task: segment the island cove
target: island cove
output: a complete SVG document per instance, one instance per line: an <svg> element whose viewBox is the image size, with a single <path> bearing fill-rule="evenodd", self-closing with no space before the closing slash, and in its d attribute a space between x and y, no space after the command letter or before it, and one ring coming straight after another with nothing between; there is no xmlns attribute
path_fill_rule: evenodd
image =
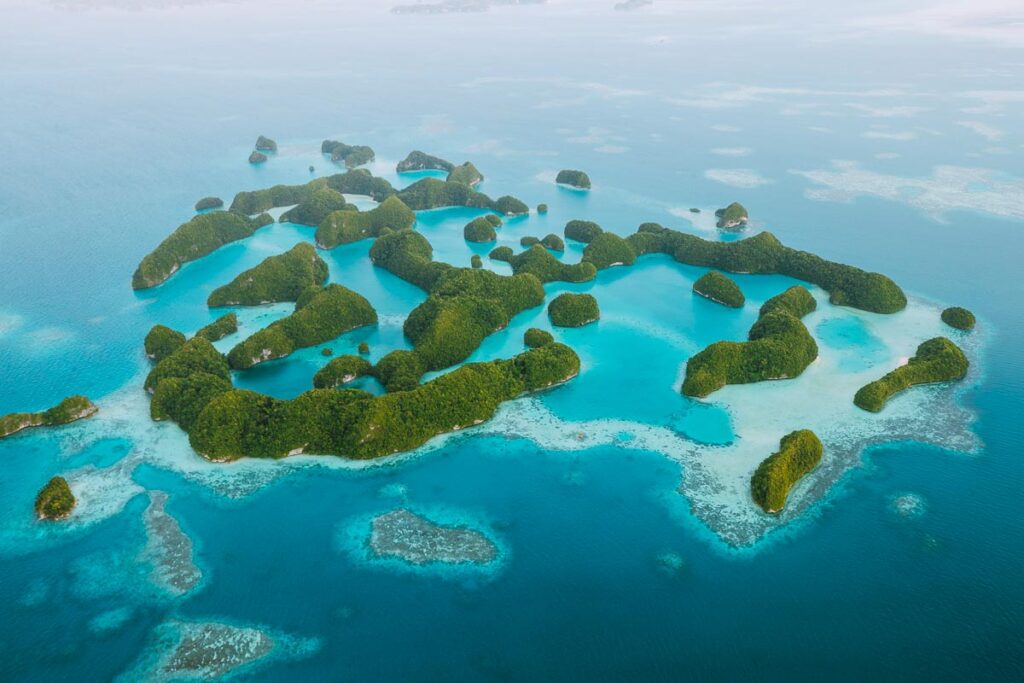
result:
<svg viewBox="0 0 1024 683"><path fill-rule="evenodd" d="M180 423L197 451L216 461L244 456L277 458L297 454L336 454L351 458L373 458L419 448L434 436L476 424L478 434L507 423L513 413L541 408L586 379L588 363L583 363L582 378L540 400L525 398L503 406L510 398L559 384L581 372L579 358L571 347L622 322L621 314L608 316L602 290L611 283L599 275L606 269L624 267L616 282L632 267L640 278L648 262L664 264L666 254L686 268L711 268L731 275L747 302L738 313L746 319L771 297L748 289L756 274L793 277L826 290L829 299L822 304L822 292L812 285L809 297L819 305L803 318L789 311L813 346L818 324L828 319L854 317L896 333L892 321L915 317L926 308L941 322L929 305L910 302L892 280L784 246L768 232L734 242L711 241L649 223L625 237L601 229L596 223L575 222L565 236L587 241L581 261L573 263L577 247L563 254L537 243L518 253L510 249L511 276L486 269L461 268L434 260L430 243L419 233L417 211L445 205L479 209L496 216L527 213L526 204L503 197L504 207L462 183L426 178L400 190L360 169L298 185L238 194L229 211L214 211L206 215L231 214L248 219L266 209L293 207L284 218L316 227L318 238L329 215L335 214L333 225L355 225L336 246L322 243L318 246L341 249L347 244L370 239L370 262L423 290L427 298L404 319L404 336L413 348L381 348L371 361L343 350L332 372L316 379L316 389L286 401L235 387L235 374L204 351L196 367L178 357L181 368L169 373L153 366L159 381L147 383L153 391L153 416ZM742 545L798 515L829 486L834 470L851 467L853 462L833 455L837 441L811 411L805 423L791 424L786 432L773 427L759 452L731 461L747 477L747 490L736 490L735 509L754 516L746 535L726 513L731 506L717 506L724 521L721 526L699 511L698 516L725 539ZM508 326L521 338L520 318L540 322L532 310L543 313L551 298L544 284L562 281L590 283L587 290L600 305L602 324L556 334L558 342L545 341L536 348L516 355L515 351L492 363L500 372L484 371L474 355L486 338ZM794 484L782 513L772 518L757 510L748 483L758 465L779 449L780 438L799 430L812 430L824 444L822 462ZM949 397L954 388L946 385L909 390L877 417L864 414L851 404L856 390L910 357L923 338L881 335L890 352L888 368L879 363L842 397L843 410L853 409L853 416L838 425L859 426L861 416L888 424L904 420L905 406L943 395L953 413L960 410ZM445 390L461 385L464 367L488 379L453 393L482 392L482 414L423 416L427 427L397 422L387 412L405 413L404 402L450 403ZM826 364L834 350L825 348L789 381L758 384L757 389L725 385L706 399L730 415L734 431L749 445L757 420L737 419L745 401L736 401L737 392L761 395L787 384L799 386ZM709 492L687 486L694 476L716 470L712 463L698 457L706 448L678 433L661 435L674 444L672 449L651 447L684 464L682 490L697 508ZM386 219L373 218L380 209L357 211L342 195L361 194L388 205ZM400 423L413 437L394 441L385 438L362 450L352 445ZM363 376L373 378L388 392L380 397L346 387ZM533 384L520 372L535 359L554 373ZM587 444L604 432L601 424L583 421ZM955 338L970 358L980 338ZM851 452L857 455L864 445L886 437L886 430L878 429ZM241 416L242 431L227 429L228 415ZM674 295L684 300L695 298L689 285ZM838 393L824 392L829 404L840 403ZM565 247L551 235L544 239L549 247ZM681 364L703 344L677 356ZM454 231L461 242L465 218ZM557 443L560 439L547 435L537 441ZM448 373L428 380L424 375L441 371ZM734 440L723 448L734 449L740 441ZM452 376L448 387L436 383ZM530 429L514 432L531 438ZM959 442L974 447L969 436ZM255 330L241 326L250 338ZM645 430L626 429L635 436ZM247 342L233 339L234 347ZM557 352L561 361L549 361ZM967 426L967 418L954 423ZM250 427L263 424L263 432ZM328 330L322 341L333 338ZM360 296L358 284L351 293Z"/></svg>

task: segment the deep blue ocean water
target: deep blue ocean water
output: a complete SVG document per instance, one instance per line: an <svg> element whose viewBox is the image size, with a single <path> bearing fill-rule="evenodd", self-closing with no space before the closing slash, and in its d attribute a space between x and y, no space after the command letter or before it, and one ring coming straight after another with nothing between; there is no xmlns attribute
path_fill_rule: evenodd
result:
<svg viewBox="0 0 1024 683"><path fill-rule="evenodd" d="M1018 91L1020 48L911 33L845 34L842 19L812 10L806 30L790 24L722 35L723 15L515 7L472 16L398 17L349 5L309 5L296 17L282 6L196 5L177 8L69 10L12 5L0 25L0 145L0 412L44 409L72 392L90 395L108 415L141 390L142 337L157 322L191 333L223 312L205 308L207 293L239 272L313 235L311 227L276 224L187 266L160 288L133 293L129 278L140 258L192 213L197 198L305 180L337 171L318 151L323 137L375 147L373 172L404 186L393 167L412 148L475 164L487 177L480 191L550 204L550 213L505 221L497 243L517 247L520 236L559 233L567 220L584 217L625 236L646 220L716 237L685 219L689 206L708 211L738 199L750 208L754 230L769 229L788 244L889 275L914 295L975 310L985 339L979 384L960 397L983 447L970 454L909 442L876 445L795 520L740 551L723 542L680 493L680 463L631 445L633 427L668 427L716 457L745 432L720 405L687 401L678 392L680 367L691 353L718 339L743 339L761 302L794 282L777 276L736 276L751 303L736 312L692 296L689 286L703 271L655 255L581 285L551 284L547 292L592 291L603 308L598 325L556 332L584 361L580 378L539 398L539 404L565 422L629 422L613 443L565 451L511 435L467 432L428 452L377 468L294 467L272 481L248 480L244 495L229 495L190 470L198 459L168 430L132 418L20 435L0 442L0 681L110 680L130 670L151 646L154 629L170 619L250 625L314 644L239 672L251 680L823 680L1020 680L1024 673L1024 524L1016 498L1024 485L1022 333L1022 114L1015 100L969 93ZM369 240L323 253L333 279L370 298L382 323L237 376L235 384L288 399L309 388L325 345L342 354L367 340L374 359L407 345L400 324L424 292L369 264ZM503 548L500 563L485 569L412 571L366 558L350 541L354 524L400 505L483 529ZM125 479L109 479L109 495L128 501L91 521L49 528L32 520L31 500L51 475L126 463L144 446L144 457ZM168 511L192 540L203 583L182 599L155 587L143 560L145 489L169 492ZM845 372L884 371L893 350L859 316L828 318L810 330ZM989 170L1000 187L972 209L925 206L907 179L930 178L938 166ZM461 228L477 210L422 211L415 226L434 244L435 258L460 265L491 249L463 242ZM833 160L853 160L872 173L845 202L807 195L820 186L797 171L833 170ZM522 351L522 331L549 323L538 307L487 339L469 361L508 357ZM584 194L554 186L554 173L565 166L587 169L596 187ZM276 138L281 151L259 168L244 162L258 134ZM287 312L286 305L240 311L245 335ZM715 169L754 171L765 183L715 181ZM927 189L942 199L990 189L978 183ZM870 115L855 105L915 108L912 114ZM992 141L959 123L986 121L1002 134ZM918 514L899 514L897 499L916 501ZM563 260L578 261L582 246L570 242Z"/></svg>

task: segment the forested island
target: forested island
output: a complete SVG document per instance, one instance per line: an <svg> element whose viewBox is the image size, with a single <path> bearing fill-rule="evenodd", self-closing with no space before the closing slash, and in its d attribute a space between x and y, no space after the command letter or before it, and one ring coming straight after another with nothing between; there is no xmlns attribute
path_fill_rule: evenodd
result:
<svg viewBox="0 0 1024 683"><path fill-rule="evenodd" d="M715 215L717 219L717 227L722 229L735 230L744 228L747 224L749 218L747 210L743 205L737 202L735 202L724 208L716 210Z"/></svg>
<svg viewBox="0 0 1024 683"><path fill-rule="evenodd" d="M76 500L66 480L60 476L55 476L49 480L45 486L40 490L36 498L34 506L37 518L41 520L62 520L68 517L76 504Z"/></svg>
<svg viewBox="0 0 1024 683"><path fill-rule="evenodd" d="M56 405L44 411L27 413L12 413L0 416L0 438L10 436L24 429L47 426L58 426L89 417L98 411L97 406L84 396L75 395L66 398Z"/></svg>
<svg viewBox="0 0 1024 683"><path fill-rule="evenodd" d="M753 499L766 513L779 513L784 508L789 492L798 481L816 467L821 460L823 452L822 443L815 433L806 429L793 432L781 439L779 450L761 463L751 478L751 494Z"/></svg>
<svg viewBox="0 0 1024 683"><path fill-rule="evenodd" d="M969 369L969 362L961 349L946 337L937 337L926 341L919 345L914 356L905 364L888 373L880 379L870 383L858 390L853 401L858 407L871 412L880 412L892 396L912 386L916 385L950 381L962 379Z"/></svg>
<svg viewBox="0 0 1024 683"><path fill-rule="evenodd" d="M941 314L942 321L948 325L962 331L970 331L975 327L976 319L973 313L968 309L961 307L950 307L943 310Z"/></svg>
<svg viewBox="0 0 1024 683"><path fill-rule="evenodd" d="M396 172L400 173L413 172L427 170L436 170L450 173L454 168L454 164L439 157L427 154L418 150L414 150L408 154L406 158L399 162L396 167Z"/></svg>
<svg viewBox="0 0 1024 683"><path fill-rule="evenodd" d="M284 254L269 257L256 266L239 274L233 281L214 290L207 299L207 305L212 307L245 305L249 306L297 300L301 293L311 286L323 285L328 277L328 267L312 245L301 241Z"/></svg>
<svg viewBox="0 0 1024 683"><path fill-rule="evenodd" d="M734 308L741 308L745 303L745 297L736 283L731 279L717 271L709 271L695 281L692 289L697 294L722 305Z"/></svg>
<svg viewBox="0 0 1024 683"><path fill-rule="evenodd" d="M331 140L324 140L321 146L321 152L326 155L329 155L332 161L337 162L341 162L348 168L354 168L369 163L375 159L375 154L373 149L367 146L357 145L349 145L342 142Z"/></svg>
<svg viewBox="0 0 1024 683"><path fill-rule="evenodd" d="M591 182L589 177L585 172L578 170L571 170L567 169L559 171L556 177L557 184L570 186L577 189L585 189L589 190L591 187Z"/></svg>
<svg viewBox="0 0 1024 683"><path fill-rule="evenodd" d="M579 327L589 324L598 320L600 316L599 306L595 297L589 294L577 294L565 292L559 295L550 302L548 309L549 317L553 325L560 327Z"/></svg>

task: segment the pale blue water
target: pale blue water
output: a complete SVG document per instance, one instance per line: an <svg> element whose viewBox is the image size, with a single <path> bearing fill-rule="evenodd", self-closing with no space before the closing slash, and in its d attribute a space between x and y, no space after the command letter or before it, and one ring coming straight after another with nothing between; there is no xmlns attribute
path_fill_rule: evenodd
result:
<svg viewBox="0 0 1024 683"><path fill-rule="evenodd" d="M396 17L347 5L310 5L300 16L279 6L200 5L174 9L69 11L11 6L0 23L0 145L0 412L42 409L70 393L86 393L109 414L140 381L142 336L156 322L191 332L224 312L205 308L207 293L239 272L313 235L311 227L276 224L187 266L162 287L133 294L129 278L139 258L191 213L197 198L238 192L335 172L318 148L325 136L376 148L374 171L401 185L393 165L413 148L477 165L487 178L480 190L550 204L550 213L505 222L498 245L560 231L569 218L591 219L624 236L648 219L686 230L685 210L746 203L757 228L770 229L788 244L890 275L910 293L975 310L987 335L981 384L964 396L984 448L970 455L912 443L878 445L800 518L751 548L731 550L679 494L680 464L629 445L643 425L665 426L718 456L744 432L719 405L686 401L677 391L686 357L714 340L744 338L761 302L795 282L779 276L736 276L750 303L738 312L690 295L699 270L656 255L579 285L551 284L547 292L588 291L599 298L603 319L593 327L555 331L584 361L581 376L539 400L566 421L623 420L613 444L566 452L514 436L466 433L432 452L369 470L299 467L243 496L229 497L171 466L180 442L161 437L174 457L143 462L128 477L139 489L168 491L168 509L192 541L203 584L184 598L170 598L148 578L143 494L97 522L47 529L31 520L34 493L53 474L122 463L147 436L129 420L117 433L92 434L88 424L0 440L0 680L111 680L137 663L157 626L171 618L251 625L318 644L301 656L272 660L243 673L252 680L622 680L739 679L1019 680L1024 674L1024 521L1019 510L1024 370L1021 365L1021 216L991 200L986 212L953 209L940 217L913 203L918 191L858 196L850 202L812 200L813 182L789 170L829 169L832 159L854 160L877 174L924 179L938 164L991 169L997 182L1019 183L1023 127L1018 103L995 115L959 111L978 102L964 92L1009 89L1021 81L1019 49L903 33L837 39L843 16L807 7L808 32L789 26L722 40L726 14L684 15L661 4L661 15L547 7L434 18ZM373 359L407 345L400 324L424 292L369 264L367 241L324 252L333 280L364 294L379 312L382 323L236 376L236 385L288 398L308 389L326 346L345 354L366 340ZM503 558L492 568L416 572L363 558L346 540L354 523L401 505L478 526L497 539ZM860 316L827 319L810 331L848 373L883 366L889 350ZM450 209L419 214L416 227L433 243L436 259L466 265L492 249L463 242L462 226L480 212ZM550 324L537 307L485 341L469 361L508 357L521 351L523 330ZM755 187L728 186L703 175L707 169L752 169L771 182ZM596 183L590 194L563 190L551 182L562 167L586 168ZM721 107L718 82L780 89ZM244 161L260 133L276 138L282 151L260 168ZM848 103L926 108L911 117L864 117ZM277 306L242 312L245 335L288 311ZM965 118L989 121L1005 133L993 143L955 124ZM919 495L925 513L903 517L893 510L896 496ZM905 141L861 137L878 125L915 134ZM683 569L669 573L658 559L669 552L683 558ZM569 241L564 261L576 262L583 246ZM726 156L712 149L750 147L749 156ZM901 95L856 95L885 87Z"/></svg>

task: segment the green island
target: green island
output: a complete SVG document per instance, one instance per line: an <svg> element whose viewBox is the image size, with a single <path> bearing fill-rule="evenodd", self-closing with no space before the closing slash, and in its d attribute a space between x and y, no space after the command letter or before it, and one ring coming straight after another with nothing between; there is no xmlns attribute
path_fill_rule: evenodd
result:
<svg viewBox="0 0 1024 683"><path fill-rule="evenodd" d="M228 354L228 362L233 369L247 369L259 363L287 356L296 350L325 342L353 329L377 322L377 314L369 302L359 294L338 284L330 284L323 288L311 286L300 294L293 313L258 331L234 347Z"/></svg>
<svg viewBox="0 0 1024 683"><path fill-rule="evenodd" d="M186 337L183 333L160 324L152 326L144 340L144 349L148 358L158 362L170 355L186 342Z"/></svg>
<svg viewBox="0 0 1024 683"><path fill-rule="evenodd" d="M493 201L488 195L475 191L469 186L460 182L451 181L434 178L424 178L397 192L397 196L410 208L416 211L455 206L488 209L502 215L511 216L529 214L529 207L519 199L505 195Z"/></svg>
<svg viewBox="0 0 1024 683"><path fill-rule="evenodd" d="M343 194L366 195L379 202L394 194L395 190L386 179L374 177L367 169L355 169L317 179L298 185L278 185L254 191L245 191L237 193L232 202L230 210L249 215L266 211L270 209L300 204L310 197L316 191L325 187Z"/></svg>
<svg viewBox="0 0 1024 683"><path fill-rule="evenodd" d="M66 480L60 476L54 476L44 486L37 495L34 506L37 519L56 521L68 518L77 502Z"/></svg>
<svg viewBox="0 0 1024 683"><path fill-rule="evenodd" d="M855 405L869 412L880 412L892 396L913 386L917 385L960 380L967 374L969 362L961 349L946 337L937 337L928 340L919 345L914 356L905 364L891 371L878 380L871 382L858 390L854 398Z"/></svg>
<svg viewBox="0 0 1024 683"><path fill-rule="evenodd" d="M315 236L318 246L325 249L330 249L343 244L347 244L371 237L378 237L384 229L401 230L411 228L416 218L414 212L395 195L386 199L375 208L364 212L345 210L332 212L318 225Z"/></svg>
<svg viewBox="0 0 1024 683"><path fill-rule="evenodd" d="M708 271L694 282L693 287L694 292L716 303L733 308L742 308L745 303L745 296L737 284L730 278L717 271Z"/></svg>
<svg viewBox="0 0 1024 683"><path fill-rule="evenodd" d="M207 305L211 307L234 306L249 306L296 300L308 287L324 285L329 275L328 267L312 245L301 241L285 253L268 257L254 267L242 272L229 283L214 290L207 299Z"/></svg>
<svg viewBox="0 0 1024 683"><path fill-rule="evenodd" d="M548 314L553 325L560 327L580 327L597 321L600 316L599 306L595 297L589 294L576 294L567 292L557 296L548 304Z"/></svg>
<svg viewBox="0 0 1024 683"><path fill-rule="evenodd" d="M28 413L12 413L0 416L0 439L12 435L24 429L48 426L59 426L89 417L98 411L97 406L84 396L74 395L66 398L56 405L44 411Z"/></svg>
<svg viewBox="0 0 1024 683"><path fill-rule="evenodd" d="M483 267L483 262L481 256L478 254L473 254L470 261L471 265L471 268L475 269L479 269Z"/></svg>
<svg viewBox="0 0 1024 683"><path fill-rule="evenodd" d="M589 177L585 172L578 170L571 170L568 169L559 171L556 177L556 183L562 185L567 185L579 189L591 189L591 182Z"/></svg>
<svg viewBox="0 0 1024 683"><path fill-rule="evenodd" d="M496 229L502 225L502 221L497 215L491 214L476 218L465 225L464 230L464 239L469 242L478 243L483 243L495 241L497 237Z"/></svg>
<svg viewBox="0 0 1024 683"><path fill-rule="evenodd" d="M185 263L198 259L229 243L249 237L258 229L274 222L268 214L262 214L254 218L232 211L215 211L196 216L180 226L151 252L144 257L133 275L132 284L133 290L146 289L163 283Z"/></svg>
<svg viewBox="0 0 1024 683"><path fill-rule="evenodd" d="M687 396L703 398L726 385L794 378L799 375L818 357L818 346L800 319L816 309L816 301L806 288L796 285L765 302L761 309L759 318L749 330L747 342L720 341L710 345L690 358L687 363L682 393Z"/></svg>
<svg viewBox="0 0 1024 683"><path fill-rule="evenodd" d="M582 220L571 220L566 223L564 230L565 238L584 243L589 243L604 231L599 224L595 222Z"/></svg>
<svg viewBox="0 0 1024 683"><path fill-rule="evenodd" d="M561 237L553 233L549 233L539 241L541 245L550 250L562 252L565 250L565 244Z"/></svg>
<svg viewBox="0 0 1024 683"><path fill-rule="evenodd" d="M268 159L267 155L261 152L257 151L252 151L248 158L248 162L251 164L260 164L265 163Z"/></svg>
<svg viewBox="0 0 1024 683"><path fill-rule="evenodd" d="M277 152L278 148L277 143L273 140L262 135L259 135L255 145L255 150L262 152Z"/></svg>
<svg viewBox="0 0 1024 683"><path fill-rule="evenodd" d="M535 245L540 243L540 239L534 236L529 236L520 237L520 246L525 248L529 248Z"/></svg>
<svg viewBox="0 0 1024 683"><path fill-rule="evenodd" d="M232 312L221 316L209 324L199 329L194 336L202 337L211 342L217 341L225 337L238 331L238 321L236 313Z"/></svg>
<svg viewBox="0 0 1024 683"><path fill-rule="evenodd" d="M156 363L147 376L144 382L144 389L152 395L162 382L171 378L184 378L196 373L204 373L230 381L230 371L228 363L224 356L214 348L211 342L204 337L195 336Z"/></svg>
<svg viewBox="0 0 1024 683"><path fill-rule="evenodd" d="M453 167L446 178L447 182L457 182L471 187L481 183L484 179L483 175L479 171L471 162L467 161L460 165Z"/></svg>
<svg viewBox="0 0 1024 683"><path fill-rule="evenodd" d="M218 197L208 196L197 201L194 207L196 211L201 211L222 208L224 203L222 199Z"/></svg>
<svg viewBox="0 0 1024 683"><path fill-rule="evenodd" d="M584 250L582 260L592 264L599 270L620 265L630 266L634 264L637 256L629 242L616 234L609 232L602 232L593 237Z"/></svg>
<svg viewBox="0 0 1024 683"><path fill-rule="evenodd" d="M493 260L511 263L511 261L514 256L514 252L511 247L505 246L500 246L493 249L489 252L488 257Z"/></svg>
<svg viewBox="0 0 1024 683"><path fill-rule="evenodd" d="M538 214L546 214L549 209L548 205L545 203L541 203L537 205L536 210Z"/></svg>
<svg viewBox="0 0 1024 683"><path fill-rule="evenodd" d="M751 478L751 492L753 500L767 513L778 513L784 508L789 492L798 481L815 468L822 458L823 448L821 441L814 432L806 429L792 432L781 439L779 451L762 461Z"/></svg>
<svg viewBox="0 0 1024 683"><path fill-rule="evenodd" d="M373 369L373 374L388 392L412 390L419 385L422 375L427 371L419 354L414 351L406 350L395 350L382 357Z"/></svg>
<svg viewBox="0 0 1024 683"><path fill-rule="evenodd" d="M669 229L653 223L646 223L626 239L637 254L664 253L685 264L713 268L736 273L769 274L782 274L817 285L829 293L831 303L877 313L894 313L905 308L907 301L905 294L892 280L882 274L867 272L855 267L826 260L814 254L785 247L772 233L764 232L748 238L731 242L710 241L688 234Z"/></svg>
<svg viewBox="0 0 1024 683"><path fill-rule="evenodd" d="M961 307L950 307L943 310L941 314L941 320L946 324L959 330L966 331L972 330L976 324L976 319L973 313L968 309Z"/></svg>
<svg viewBox="0 0 1024 683"><path fill-rule="evenodd" d="M367 146L355 145L348 145L339 141L327 140L323 140L321 147L321 152L330 156L332 161L337 162L342 161L347 168L354 168L369 163L375 159L375 154L373 149Z"/></svg>
<svg viewBox="0 0 1024 683"><path fill-rule="evenodd" d="M332 211L349 210L358 210L355 206L347 203L343 195L339 192L325 185L313 191L293 208L283 213L279 218L279 222L313 226L318 226Z"/></svg>
<svg viewBox="0 0 1024 683"><path fill-rule="evenodd" d="M718 228L730 230L739 229L746 227L748 220L748 213L745 207L736 201L726 207L715 211L715 215L718 220L716 224Z"/></svg>
<svg viewBox="0 0 1024 683"><path fill-rule="evenodd" d="M413 172L427 170L438 170L450 173L455 167L452 163L438 157L430 155L418 150L414 150L408 154L406 158L399 162L396 167L396 172L400 173Z"/></svg>
<svg viewBox="0 0 1024 683"><path fill-rule="evenodd" d="M524 334L524 344L529 348L538 348L554 342L554 337L550 332L537 328L529 328Z"/></svg>
<svg viewBox="0 0 1024 683"><path fill-rule="evenodd" d="M212 461L229 461L242 457L279 458L302 453L344 456L357 459L375 458L413 449L438 435L472 426L491 418L500 403L568 381L579 373L579 357L568 347L554 342L506 360L467 364L410 390L393 392L377 397L362 391L343 389L314 389L288 401L244 390L234 390L218 395L206 404L188 433L193 450Z"/></svg>
<svg viewBox="0 0 1024 683"><path fill-rule="evenodd" d="M515 274L532 274L543 283L556 281L575 282L582 282L594 279L597 271L593 264L584 261L574 264L567 264L560 261L538 242L518 255L514 255L509 262Z"/></svg>
<svg viewBox="0 0 1024 683"><path fill-rule="evenodd" d="M319 370L313 377L313 387L319 389L334 388L366 375L372 374L373 366L370 362L358 355L343 355L334 358Z"/></svg>

